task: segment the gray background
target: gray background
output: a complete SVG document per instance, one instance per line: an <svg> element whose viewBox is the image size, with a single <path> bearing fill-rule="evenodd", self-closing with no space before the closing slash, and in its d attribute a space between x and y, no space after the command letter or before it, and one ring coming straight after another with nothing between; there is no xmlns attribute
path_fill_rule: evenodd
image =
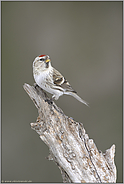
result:
<svg viewBox="0 0 124 184"><path fill-rule="evenodd" d="M90 138L93 139L98 149L104 152L114 144L116 145L115 161L117 168L117 182L122 182L122 2L2 2L2 181L11 181L15 180L20 181L45 182L62 182L60 171L57 167L54 162L44 159L49 155L48 148L40 139L37 133L30 128L30 123L35 122L38 115L37 110L31 100L23 89L23 85L25 82L33 85L34 82L32 74L32 63L35 57L42 54L48 54L51 58L53 66L63 74L82 98L90 103L90 109L72 97L68 96L63 96L56 102L58 106L62 108L66 115L73 117L77 121L82 122Z"/></svg>

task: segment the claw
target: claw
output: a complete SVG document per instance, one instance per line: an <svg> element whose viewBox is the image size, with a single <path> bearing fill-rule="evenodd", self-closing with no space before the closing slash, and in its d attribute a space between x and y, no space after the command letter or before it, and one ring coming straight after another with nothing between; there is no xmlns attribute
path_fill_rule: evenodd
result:
<svg viewBox="0 0 124 184"><path fill-rule="evenodd" d="M39 87L35 82L34 84L35 90L38 86Z"/></svg>
<svg viewBox="0 0 124 184"><path fill-rule="evenodd" d="M52 99L48 100L50 99L46 99L45 102L46 102L50 105L53 104L53 100Z"/></svg>

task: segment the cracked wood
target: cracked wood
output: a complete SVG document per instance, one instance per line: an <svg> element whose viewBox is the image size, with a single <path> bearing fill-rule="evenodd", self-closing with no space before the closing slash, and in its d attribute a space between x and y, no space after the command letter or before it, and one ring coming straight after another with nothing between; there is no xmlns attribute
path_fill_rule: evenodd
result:
<svg viewBox="0 0 124 184"><path fill-rule="evenodd" d="M49 103L49 99L42 89L37 86L31 86L28 84L24 84L24 88L27 93L35 105L38 110L39 115L36 122L31 124L31 128L36 131L39 135L42 141L49 147L50 153L48 157L49 160L53 160L59 168L62 174L63 182L86 183L116 183L116 167L114 161L115 145L114 145L104 153L98 150L93 140L88 138L89 137L84 128L82 123L78 122L67 116L64 113L54 102Z"/></svg>

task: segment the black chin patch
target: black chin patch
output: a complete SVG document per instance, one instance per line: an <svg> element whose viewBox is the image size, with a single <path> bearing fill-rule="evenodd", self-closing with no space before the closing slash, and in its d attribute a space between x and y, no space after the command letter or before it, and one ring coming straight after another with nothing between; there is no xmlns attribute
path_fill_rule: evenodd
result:
<svg viewBox="0 0 124 184"><path fill-rule="evenodd" d="M50 67L49 66L49 62L46 63L46 68Z"/></svg>

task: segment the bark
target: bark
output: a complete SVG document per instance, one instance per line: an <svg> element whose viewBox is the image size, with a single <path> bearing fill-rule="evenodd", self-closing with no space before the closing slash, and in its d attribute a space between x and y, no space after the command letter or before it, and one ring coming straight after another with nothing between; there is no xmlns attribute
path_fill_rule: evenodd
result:
<svg viewBox="0 0 124 184"><path fill-rule="evenodd" d="M115 145L112 145L110 149L109 149L104 153L98 150L92 138L91 140L83 127L83 123L77 122L74 119L67 116L64 113L54 102L51 103L45 92L40 88L36 85L37 86L31 86L27 84L24 84L24 88L27 93L35 105L38 110L39 115L35 123L31 123L31 128L36 131L39 135L41 139L49 148L50 154L48 157L49 160L53 160L59 168L62 174L63 182L86 183L116 183L116 167L114 161Z"/></svg>

